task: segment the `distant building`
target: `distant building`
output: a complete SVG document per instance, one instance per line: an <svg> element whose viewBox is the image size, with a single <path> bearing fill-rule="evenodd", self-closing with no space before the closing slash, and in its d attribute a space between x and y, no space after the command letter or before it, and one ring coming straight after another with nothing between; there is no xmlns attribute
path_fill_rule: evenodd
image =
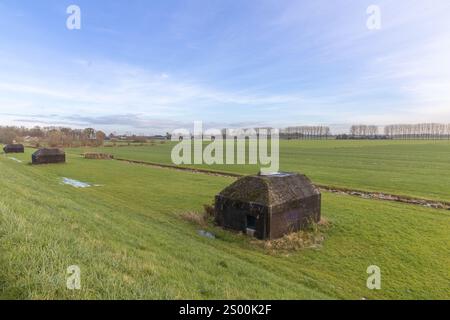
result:
<svg viewBox="0 0 450 320"><path fill-rule="evenodd" d="M264 175L248 176L240 179L225 189L216 196L215 203L215 219L219 225L229 229L240 231L260 239L274 239L279 238L288 233L298 231L304 228L311 222L319 222L321 218L321 195L319 191L305 175L294 173L278 173L270 175Z"/></svg>
<svg viewBox="0 0 450 320"><path fill-rule="evenodd" d="M7 153L24 153L24 146L21 144L7 144L3 149L4 152Z"/></svg>
<svg viewBox="0 0 450 320"><path fill-rule="evenodd" d="M44 149L40 149L34 153L33 152L32 159L32 164L40 164L61 163L65 163L66 159L66 156L64 151L60 149L52 149L42 148Z"/></svg>

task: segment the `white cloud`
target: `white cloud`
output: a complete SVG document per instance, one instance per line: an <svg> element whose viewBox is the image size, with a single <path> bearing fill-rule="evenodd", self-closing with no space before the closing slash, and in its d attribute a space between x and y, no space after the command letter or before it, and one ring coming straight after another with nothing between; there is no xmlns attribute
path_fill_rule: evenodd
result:
<svg viewBox="0 0 450 320"><path fill-rule="evenodd" d="M395 122L424 121L450 121L450 36L450 28L447 17L450 7L449 0L429 0L393 1L379 0L382 13L382 31L370 33L366 27L366 6L345 1L337 5L326 1L293 2L278 13L276 18L268 22L272 29L268 38L288 34L279 41L272 39L271 54L263 57L283 58L301 52L299 59L305 59L305 69L315 75L277 72L277 60L273 64L262 62L248 71L248 76L236 72L235 79L226 79L232 86L226 87L197 75L194 68L186 68L183 73L163 67L159 70L119 62L79 57L61 61L35 61L31 58L22 58L0 51L0 113L21 114L20 119L27 120L26 114L58 114L60 118L50 117L46 120L29 117L38 121L81 122L102 124L107 120L132 127L163 123L176 123L180 121L203 120L228 124L232 122L276 124L368 122L381 124ZM225 68L251 64L255 61L235 61L220 56L225 60L212 60L204 65L205 70L217 66ZM279 84L285 81L298 84L286 89ZM340 64L348 64L348 75L339 68ZM311 72L306 64L310 62L314 66ZM247 83L238 89L241 80ZM252 57L254 53L250 50L247 57ZM254 55L256 60L262 56ZM273 73L275 78L267 77Z"/></svg>
<svg viewBox="0 0 450 320"><path fill-rule="evenodd" d="M213 87L200 84L191 79L183 79L171 76L166 73L150 72L144 69L126 64L119 64L111 62L89 62L85 60L74 60L70 66L65 66L72 70L70 74L55 72L56 68L47 73L44 78L36 77L33 72L26 70L17 70L11 78L6 74L0 76L0 112L5 113L19 111L14 106L21 105L20 113L38 114L42 111L59 114L63 117L76 113L81 113L91 116L104 116L122 114L129 112L147 117L191 119L202 119L202 112L209 110L218 111L228 107L248 108L258 106L262 109L267 108L282 108L293 104L300 105L306 100L299 94L285 95L274 95L257 92L243 92L224 91ZM234 116L239 121L239 113Z"/></svg>

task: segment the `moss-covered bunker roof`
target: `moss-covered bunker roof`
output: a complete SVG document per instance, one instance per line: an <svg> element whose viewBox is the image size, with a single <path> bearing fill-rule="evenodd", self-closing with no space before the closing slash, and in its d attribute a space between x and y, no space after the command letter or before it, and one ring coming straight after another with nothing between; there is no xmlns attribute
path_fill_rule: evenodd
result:
<svg viewBox="0 0 450 320"><path fill-rule="evenodd" d="M24 149L24 146L21 144L9 144L5 145L3 149L5 150L12 149L10 150L17 149Z"/></svg>
<svg viewBox="0 0 450 320"><path fill-rule="evenodd" d="M63 155L66 153L62 150L57 148L43 148L38 150L32 155L37 156L50 156L59 155Z"/></svg>
<svg viewBox="0 0 450 320"><path fill-rule="evenodd" d="M251 202L266 206L272 206L291 201L303 199L315 195L320 194L319 190L314 186L308 178L304 175L296 173L287 173L283 174L246 176L240 179L219 193L220 196L233 200L244 202Z"/></svg>

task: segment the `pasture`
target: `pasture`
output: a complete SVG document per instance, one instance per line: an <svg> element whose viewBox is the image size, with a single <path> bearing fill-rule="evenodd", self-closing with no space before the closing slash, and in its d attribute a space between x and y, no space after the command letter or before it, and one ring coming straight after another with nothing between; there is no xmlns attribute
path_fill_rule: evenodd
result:
<svg viewBox="0 0 450 320"><path fill-rule="evenodd" d="M211 203L216 193L232 182L232 178L204 175L109 160L88 160L80 157L81 149L69 150L68 164L33 166L27 164L33 150L27 149L25 154L13 156L18 162L5 155L0 155L0 298L47 299L288 299L449 299L450 261L450 212L411 205L323 193L323 216L331 223L322 246L289 252L269 252L247 237L211 226L206 229L215 234L217 239L204 238L197 233L201 227L180 218L187 211L201 212L203 204ZM281 169L305 172L316 182L368 190L379 190L438 199L449 199L449 159L447 142L330 142L286 142L282 146ZM110 148L98 149L124 158L166 163L170 160L171 144L158 144L154 146ZM366 267L377 264L382 269L382 290L369 290L366 286ZM71 265L80 265L82 290L72 292L66 288L66 268ZM89 188L79 189L60 183L64 177L96 185ZM255 168L234 166L232 172L253 173ZM217 165L216 170L227 169Z"/></svg>
<svg viewBox="0 0 450 320"><path fill-rule="evenodd" d="M286 171L300 172L306 174L316 183L330 186L369 191L383 192L433 200L450 201L450 141L445 140L437 141L414 140L356 141L314 140L316 141L280 140L280 170ZM168 143L164 144L156 143L155 145L135 146L105 147L96 149L97 151L110 153L120 158L158 163L171 164L171 150L175 143ZM253 174L258 172L258 167L253 165L194 165L186 167L196 167L221 171L245 174ZM93 150L90 148L68 150L75 154Z"/></svg>

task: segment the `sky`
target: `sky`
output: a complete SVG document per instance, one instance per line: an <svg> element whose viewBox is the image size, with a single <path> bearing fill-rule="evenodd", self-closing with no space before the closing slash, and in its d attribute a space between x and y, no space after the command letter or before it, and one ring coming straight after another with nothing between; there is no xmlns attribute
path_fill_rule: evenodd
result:
<svg viewBox="0 0 450 320"><path fill-rule="evenodd" d="M397 123L430 122L450 122L450 1L446 0L326 0L179 0L150 1L146 0L111 1L101 0L0 0L0 125L92 127L110 132L143 134L162 133L178 128L191 127L194 121L203 121L206 127L224 128L229 127L315 125L320 124L340 128L355 123L383 125ZM71 30L66 27L69 5L77 5L81 11L81 29ZM380 7L380 29L368 29L367 20L372 16L366 12L371 4Z"/></svg>

